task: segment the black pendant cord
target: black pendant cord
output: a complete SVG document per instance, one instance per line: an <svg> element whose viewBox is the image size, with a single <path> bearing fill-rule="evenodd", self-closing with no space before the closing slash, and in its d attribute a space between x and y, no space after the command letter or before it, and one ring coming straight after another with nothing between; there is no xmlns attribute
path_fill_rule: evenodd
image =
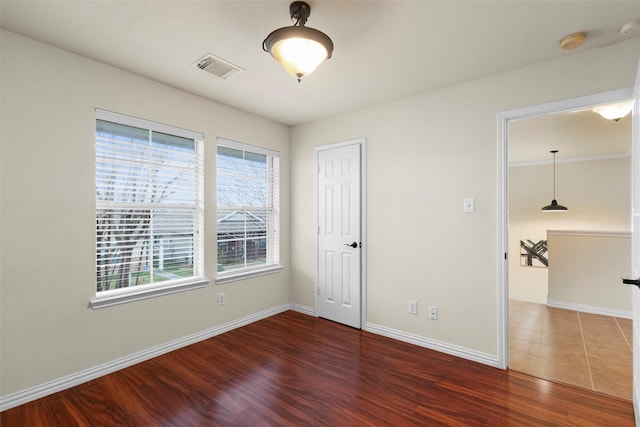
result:
<svg viewBox="0 0 640 427"><path fill-rule="evenodd" d="M553 153L553 200L556 200L556 152L557 154L558 150L552 150L551 153Z"/></svg>
<svg viewBox="0 0 640 427"><path fill-rule="evenodd" d="M553 199L556 200L556 171L555 158L555 154L554 152L553 167Z"/></svg>

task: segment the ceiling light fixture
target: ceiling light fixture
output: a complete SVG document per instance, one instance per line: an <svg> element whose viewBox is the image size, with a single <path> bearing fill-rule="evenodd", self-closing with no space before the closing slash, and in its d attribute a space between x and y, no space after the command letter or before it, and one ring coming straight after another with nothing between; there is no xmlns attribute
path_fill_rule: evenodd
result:
<svg viewBox="0 0 640 427"><path fill-rule="evenodd" d="M568 208L557 203L555 192L555 184L556 180L555 175L555 160L556 154L559 150L552 150L549 152L553 154L553 199L550 205L545 206L540 210L543 212L564 212L568 210Z"/></svg>
<svg viewBox="0 0 640 427"><path fill-rule="evenodd" d="M633 107L633 100L624 102L613 104L598 106L593 108L593 112L597 113L606 119L611 120L618 121L627 115L632 111Z"/></svg>
<svg viewBox="0 0 640 427"><path fill-rule="evenodd" d="M333 42L326 34L318 30L304 26L310 14L310 7L306 2L296 1L290 4L290 11L291 19L296 21L294 25L277 29L270 33L263 42L263 50L270 53L276 60L280 62L287 71L297 77L298 82L305 76L311 73L322 63L332 56L333 48Z"/></svg>

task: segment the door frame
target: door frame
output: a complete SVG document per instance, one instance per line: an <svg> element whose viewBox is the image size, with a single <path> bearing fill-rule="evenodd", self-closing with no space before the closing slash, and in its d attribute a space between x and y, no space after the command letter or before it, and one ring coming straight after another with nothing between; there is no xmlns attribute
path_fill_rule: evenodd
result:
<svg viewBox="0 0 640 427"><path fill-rule="evenodd" d="M498 368L507 369L509 364L508 355L508 319L509 305L508 278L509 274L508 217L509 202L508 197L508 179L509 175L508 162L508 147L509 137L508 126L510 121L587 108L600 104L613 103L633 99L633 87L621 89L568 99L506 111L497 114L497 142L498 162L500 166L498 170L498 249L497 253L498 289Z"/></svg>
<svg viewBox="0 0 640 427"><path fill-rule="evenodd" d="M341 142L318 146L314 146L314 231L314 270L315 274L314 281L314 316L319 317L318 303L319 287L319 264L318 260L319 254L319 217L318 213L319 205L318 196L319 198L318 184L319 152L339 148L351 145L360 145L360 202L361 206L360 213L360 234L361 238L360 259L360 329L364 329L366 316L366 261L367 257L366 218L366 138L362 137Z"/></svg>

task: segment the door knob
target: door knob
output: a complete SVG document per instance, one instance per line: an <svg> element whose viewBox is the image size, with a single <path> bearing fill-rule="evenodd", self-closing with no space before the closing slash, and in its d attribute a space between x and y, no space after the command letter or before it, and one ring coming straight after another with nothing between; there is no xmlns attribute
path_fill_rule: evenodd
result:
<svg viewBox="0 0 640 427"><path fill-rule="evenodd" d="M630 279L622 278L622 282L623 284L627 284L634 285L640 287L640 279Z"/></svg>
<svg viewBox="0 0 640 427"><path fill-rule="evenodd" d="M354 243L348 244L349 243L345 244L345 246L349 246L353 248L357 248L358 246L357 242L352 242Z"/></svg>

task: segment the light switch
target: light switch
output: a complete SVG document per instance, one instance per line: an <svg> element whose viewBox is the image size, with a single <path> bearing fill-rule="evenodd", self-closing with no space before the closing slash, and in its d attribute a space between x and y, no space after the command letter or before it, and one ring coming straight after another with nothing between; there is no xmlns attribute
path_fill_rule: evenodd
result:
<svg viewBox="0 0 640 427"><path fill-rule="evenodd" d="M465 198L464 201L464 212L467 213L474 213L475 211L475 199L473 198Z"/></svg>

